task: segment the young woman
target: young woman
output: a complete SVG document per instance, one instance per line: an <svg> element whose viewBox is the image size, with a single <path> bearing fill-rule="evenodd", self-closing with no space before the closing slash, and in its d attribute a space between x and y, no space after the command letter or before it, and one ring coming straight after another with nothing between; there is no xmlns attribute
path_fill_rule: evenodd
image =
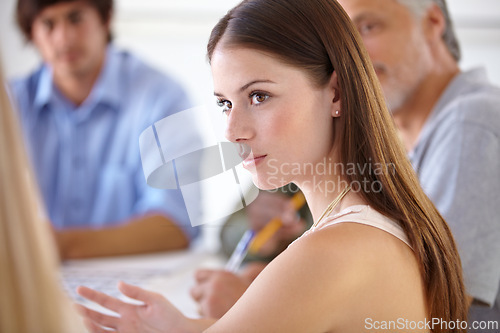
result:
<svg viewBox="0 0 500 333"><path fill-rule="evenodd" d="M84 326L61 289L58 272L58 264L56 250L49 233L49 223L42 219L42 207L39 203L38 193L21 140L20 128L11 109L0 70L0 269L0 332L50 332L54 333L83 332Z"/></svg>
<svg viewBox="0 0 500 333"><path fill-rule="evenodd" d="M216 97L227 116L227 136L229 140L250 146L252 152L242 164L252 173L254 182L262 189L271 189L293 182L303 190L316 222L311 229L268 265L234 306L218 321L209 319L195 320L186 318L161 296L123 283L119 287L125 295L144 302L142 306L130 305L87 288L79 288L80 294L120 314L119 318L99 314L85 308L81 309L92 332L103 332L102 326L122 332L317 332L352 332L388 330L392 332L461 332L467 311L460 261L452 236L444 220L423 192L400 144L371 64L356 30L339 4L333 0L246 0L230 11L213 29L208 46L208 56L212 70Z"/></svg>

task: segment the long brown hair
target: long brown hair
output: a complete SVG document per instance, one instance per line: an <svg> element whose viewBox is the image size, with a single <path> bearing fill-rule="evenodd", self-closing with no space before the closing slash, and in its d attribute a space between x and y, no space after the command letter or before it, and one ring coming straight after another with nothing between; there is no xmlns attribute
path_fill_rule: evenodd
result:
<svg viewBox="0 0 500 333"><path fill-rule="evenodd" d="M2 73L0 67L0 296L0 332L51 332L55 333L84 332L83 325L71 306L70 302L63 293L59 279L56 249L50 237L48 221L44 220L36 184L21 140L20 127L14 113L11 108L4 84Z"/></svg>
<svg viewBox="0 0 500 333"><path fill-rule="evenodd" d="M348 174L347 179L350 183L377 182L383 186L381 191L361 191L360 193L371 206L381 213L398 221L408 236L420 266L426 291L427 310L431 317L448 321L465 320L467 315L467 304L460 260L452 235L445 221L421 188L413 169L399 140L391 117L387 109L376 75L358 32L341 6L334 0L246 0L227 13L213 29L207 48L209 62L216 47L223 37L223 45L247 47L271 54L286 63L304 70L316 85L322 86L328 82L334 70L338 76L342 106L342 129L340 146L340 162L346 165L390 165L394 168L381 168L380 172L365 174ZM448 332L462 332L458 328ZM439 327L434 332L442 332Z"/></svg>

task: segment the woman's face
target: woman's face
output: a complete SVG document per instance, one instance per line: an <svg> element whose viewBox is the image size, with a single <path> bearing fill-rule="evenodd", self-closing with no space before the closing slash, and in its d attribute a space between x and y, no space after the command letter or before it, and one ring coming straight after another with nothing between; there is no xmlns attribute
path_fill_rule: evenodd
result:
<svg viewBox="0 0 500 333"><path fill-rule="evenodd" d="M220 106L227 116L227 125L226 136L229 141L247 144L251 149L251 154L243 161L243 166L251 172L255 184L262 189L273 189L292 182L299 184L312 180L311 167L333 156L333 140L334 132L333 118L340 106L340 102L334 102L336 95L336 76L332 75L332 80L322 88L315 86L303 70L286 64L269 54L253 49L218 46L212 55L211 64L214 83L214 93Z"/></svg>

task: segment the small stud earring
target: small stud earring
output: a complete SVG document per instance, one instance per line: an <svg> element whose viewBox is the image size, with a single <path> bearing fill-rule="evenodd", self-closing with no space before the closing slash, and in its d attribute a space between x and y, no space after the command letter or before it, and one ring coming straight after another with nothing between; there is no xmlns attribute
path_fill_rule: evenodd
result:
<svg viewBox="0 0 500 333"><path fill-rule="evenodd" d="M338 110L334 113L337 115L339 115L339 110Z"/></svg>

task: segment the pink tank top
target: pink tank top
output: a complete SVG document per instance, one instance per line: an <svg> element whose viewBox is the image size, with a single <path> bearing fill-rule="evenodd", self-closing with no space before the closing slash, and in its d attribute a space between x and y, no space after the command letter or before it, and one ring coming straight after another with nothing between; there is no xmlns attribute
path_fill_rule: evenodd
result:
<svg viewBox="0 0 500 333"><path fill-rule="evenodd" d="M340 223L346 223L346 222L363 224L380 229L396 237L405 243L411 248L407 235L401 227L396 221L381 214L367 205L354 205L346 208L340 212L334 215L328 216L321 221L318 225L307 230L299 239L308 235L309 234L326 227Z"/></svg>

